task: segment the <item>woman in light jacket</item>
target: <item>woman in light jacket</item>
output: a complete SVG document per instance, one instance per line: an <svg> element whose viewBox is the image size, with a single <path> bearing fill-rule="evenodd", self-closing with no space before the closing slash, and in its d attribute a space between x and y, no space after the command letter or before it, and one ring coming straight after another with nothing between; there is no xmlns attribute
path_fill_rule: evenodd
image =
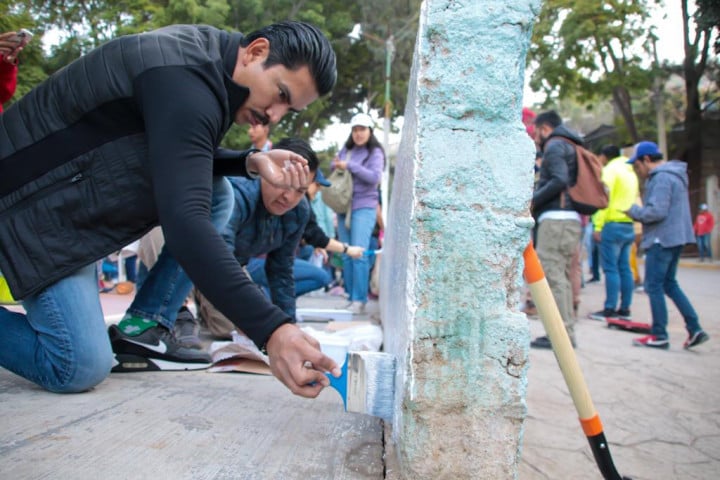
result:
<svg viewBox="0 0 720 480"><path fill-rule="evenodd" d="M385 153L380 143L373 133L373 120L366 114L361 113L354 116L351 121L351 133L344 146L332 163L332 168L346 169L352 174L353 184L352 207L349 222L346 223L347 214L338 214L338 237L341 242L368 249L371 237L376 221L376 210L379 203L379 193L378 186L381 180L385 159ZM344 285L350 301L348 308L356 314L364 313L368 297L369 281L369 264L367 255L354 259L344 254L343 259L343 275Z"/></svg>

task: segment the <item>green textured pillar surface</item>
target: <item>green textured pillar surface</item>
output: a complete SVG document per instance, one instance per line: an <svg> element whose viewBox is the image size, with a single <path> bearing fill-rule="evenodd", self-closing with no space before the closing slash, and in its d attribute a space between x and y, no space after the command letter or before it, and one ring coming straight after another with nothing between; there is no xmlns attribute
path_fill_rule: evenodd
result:
<svg viewBox="0 0 720 480"><path fill-rule="evenodd" d="M522 282L522 251L529 240L532 223L527 210L532 188L534 148L521 123L523 76L533 17L539 8L539 0L426 0L423 4L401 145L395 175L382 265L381 304L386 350L398 354L397 390L391 436L401 479L500 479L516 477L524 417L529 333L526 316L518 312Z"/></svg>

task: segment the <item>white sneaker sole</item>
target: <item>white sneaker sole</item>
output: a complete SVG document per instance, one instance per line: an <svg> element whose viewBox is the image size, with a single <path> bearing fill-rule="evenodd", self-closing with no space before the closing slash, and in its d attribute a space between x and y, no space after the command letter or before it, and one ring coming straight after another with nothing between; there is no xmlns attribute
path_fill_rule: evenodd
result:
<svg viewBox="0 0 720 480"><path fill-rule="evenodd" d="M115 359L117 363L112 369L112 373L123 373L149 371L182 371L203 370L208 368L213 364L209 363L197 363L175 362L167 360L148 358L135 355L123 354L116 354Z"/></svg>

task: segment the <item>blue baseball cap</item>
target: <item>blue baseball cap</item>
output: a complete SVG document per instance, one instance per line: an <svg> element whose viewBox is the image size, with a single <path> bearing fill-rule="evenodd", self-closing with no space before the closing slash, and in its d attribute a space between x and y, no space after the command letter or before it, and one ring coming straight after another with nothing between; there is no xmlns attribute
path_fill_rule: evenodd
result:
<svg viewBox="0 0 720 480"><path fill-rule="evenodd" d="M633 164L637 160L647 155L652 157L653 156L662 156L662 152L660 152L656 143L648 141L642 141L644 142L639 142L636 146L634 155L626 162L629 164Z"/></svg>
<svg viewBox="0 0 720 480"><path fill-rule="evenodd" d="M332 183L328 181L324 176L320 168L316 168L318 169L315 172L315 179L314 181L320 185L326 187L330 187Z"/></svg>

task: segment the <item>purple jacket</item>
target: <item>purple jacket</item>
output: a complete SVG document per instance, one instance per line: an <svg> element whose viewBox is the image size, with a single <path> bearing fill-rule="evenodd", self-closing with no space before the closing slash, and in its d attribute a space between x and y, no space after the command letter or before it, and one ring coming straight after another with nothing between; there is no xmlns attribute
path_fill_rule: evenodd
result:
<svg viewBox="0 0 720 480"><path fill-rule="evenodd" d="M343 147L339 153L339 157L348 161L348 170L351 172L353 180L353 196L352 209L355 210L362 208L376 208L379 202L379 194L378 187L381 181L384 164L384 154L381 148L375 148L368 157L368 149L365 147L356 147L348 151ZM346 159L346 151L348 154Z"/></svg>

